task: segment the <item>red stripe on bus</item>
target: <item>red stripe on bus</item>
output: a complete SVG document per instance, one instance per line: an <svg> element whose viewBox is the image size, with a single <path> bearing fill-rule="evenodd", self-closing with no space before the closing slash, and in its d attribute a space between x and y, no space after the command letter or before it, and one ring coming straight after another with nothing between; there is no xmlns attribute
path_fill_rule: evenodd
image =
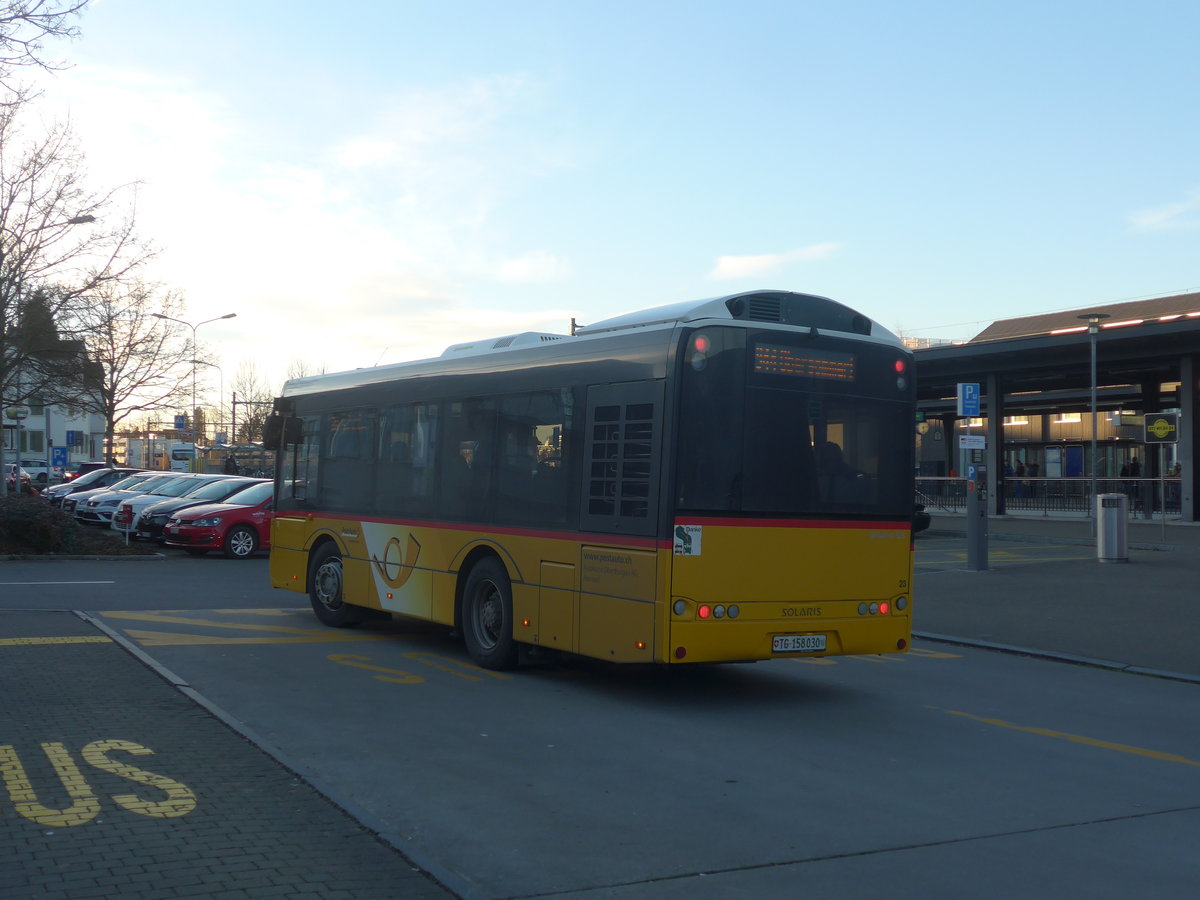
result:
<svg viewBox="0 0 1200 900"><path fill-rule="evenodd" d="M911 528L910 522L815 519L770 519L719 517L680 517L675 520L676 525L700 525L771 528L832 529L885 530L905 531Z"/></svg>
<svg viewBox="0 0 1200 900"><path fill-rule="evenodd" d="M670 549L673 541L652 538L564 531L560 532L543 530L496 526L484 528L465 523L440 522L424 520L405 520L377 517L349 517L303 510L278 511L275 517L314 518L342 523L369 523L400 526L408 528L425 528L471 532L484 537L492 535L512 535L543 539L564 540L588 544L606 544L657 549Z"/></svg>

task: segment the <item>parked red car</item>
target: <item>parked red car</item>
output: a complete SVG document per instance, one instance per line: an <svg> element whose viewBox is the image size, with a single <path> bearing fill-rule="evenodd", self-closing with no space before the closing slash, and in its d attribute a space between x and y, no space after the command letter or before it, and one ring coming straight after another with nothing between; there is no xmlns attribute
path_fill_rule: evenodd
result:
<svg viewBox="0 0 1200 900"><path fill-rule="evenodd" d="M228 558L243 559L251 556L259 549L269 549L270 528L273 517L273 482L262 482L247 488L229 497L225 502L200 505L179 510L169 519L163 529L165 546L181 548L194 555L203 555L211 550L221 550Z"/></svg>

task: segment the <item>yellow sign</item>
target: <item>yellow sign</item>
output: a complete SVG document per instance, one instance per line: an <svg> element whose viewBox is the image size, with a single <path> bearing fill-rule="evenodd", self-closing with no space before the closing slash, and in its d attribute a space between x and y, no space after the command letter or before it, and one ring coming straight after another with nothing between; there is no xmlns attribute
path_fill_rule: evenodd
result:
<svg viewBox="0 0 1200 900"><path fill-rule="evenodd" d="M1144 439L1146 443L1175 443L1178 439L1178 415L1173 413L1146 414L1144 421Z"/></svg>

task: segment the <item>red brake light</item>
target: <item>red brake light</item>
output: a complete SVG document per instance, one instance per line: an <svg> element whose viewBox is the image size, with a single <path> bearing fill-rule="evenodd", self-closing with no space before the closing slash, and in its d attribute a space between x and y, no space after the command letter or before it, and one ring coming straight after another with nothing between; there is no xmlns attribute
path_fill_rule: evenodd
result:
<svg viewBox="0 0 1200 900"><path fill-rule="evenodd" d="M696 351L700 353L707 353L711 347L711 340L705 335L701 334L696 336L693 341L693 346Z"/></svg>

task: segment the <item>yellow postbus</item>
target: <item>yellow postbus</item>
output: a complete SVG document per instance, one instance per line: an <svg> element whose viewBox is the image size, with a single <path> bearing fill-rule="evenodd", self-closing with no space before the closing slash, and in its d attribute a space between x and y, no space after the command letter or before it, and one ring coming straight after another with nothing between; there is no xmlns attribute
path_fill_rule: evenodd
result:
<svg viewBox="0 0 1200 900"><path fill-rule="evenodd" d="M269 557L272 586L307 594L317 618L328 626L350 626L379 611L453 626L477 664L493 669L513 666L524 648L543 648L617 662L679 664L904 652L911 641L914 385L912 356L895 336L856 311L826 298L784 291L758 291L638 311L562 335L532 333L452 346L440 358L290 380L268 424L268 447L276 450L277 497Z"/></svg>

